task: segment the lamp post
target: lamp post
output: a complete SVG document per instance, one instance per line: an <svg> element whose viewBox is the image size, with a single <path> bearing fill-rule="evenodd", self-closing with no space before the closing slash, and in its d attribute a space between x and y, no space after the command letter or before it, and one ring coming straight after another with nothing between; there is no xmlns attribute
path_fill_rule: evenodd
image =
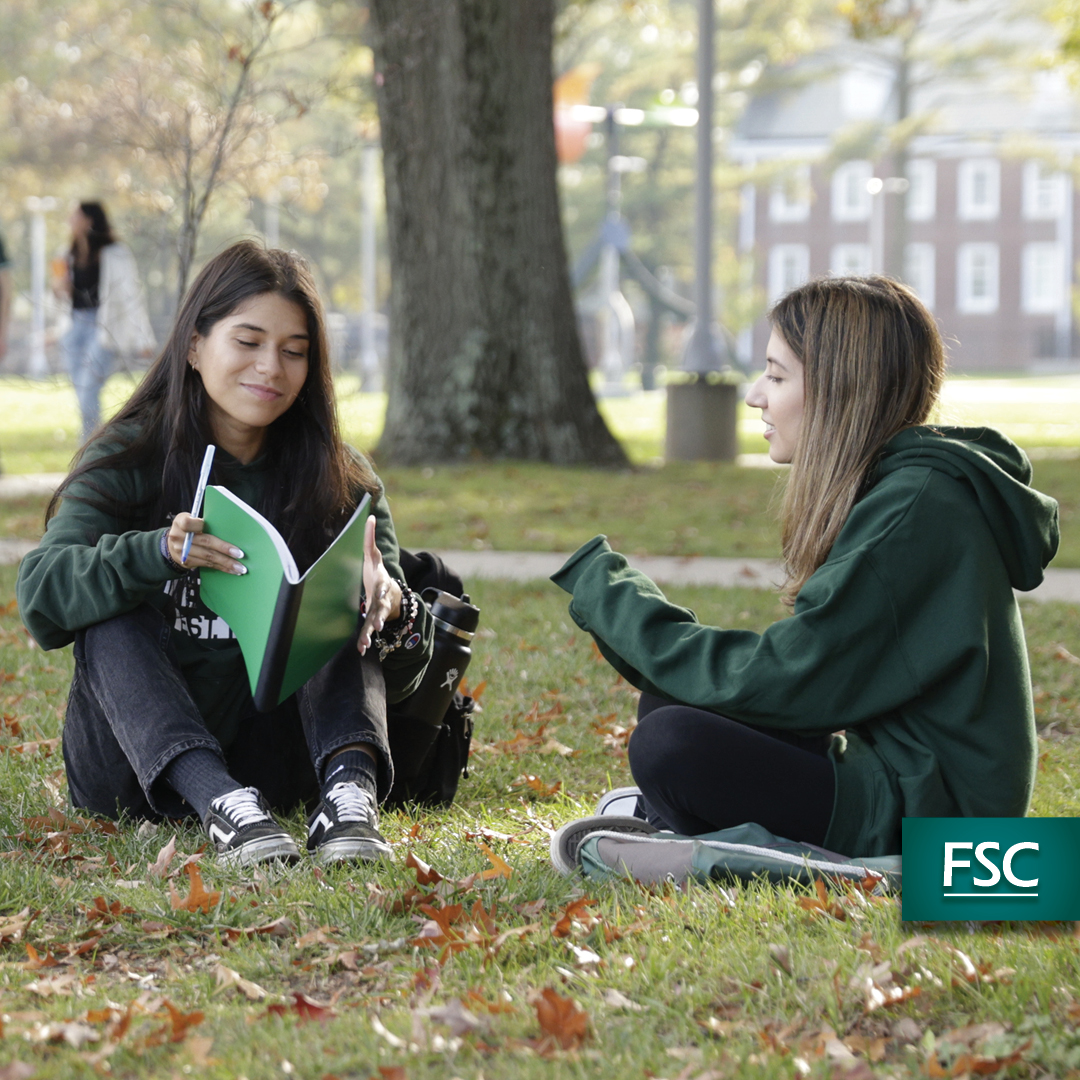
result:
<svg viewBox="0 0 1080 1080"><path fill-rule="evenodd" d="M699 30L697 66L698 111L695 192L695 319L683 361L684 370L691 375L688 381L669 382L667 397L667 425L664 453L669 460L734 460L737 453L737 387L716 377L722 368L722 350L714 332L712 311L713 151L714 0L698 0Z"/></svg>
<svg viewBox="0 0 1080 1080"><path fill-rule="evenodd" d="M871 197L870 235L871 269L874 274L884 273L885 250L885 195L900 195L906 193L909 187L909 181L903 177L871 177L866 183L866 189Z"/></svg>
<svg viewBox="0 0 1080 1080"><path fill-rule="evenodd" d="M48 365L45 347L46 334L45 305L46 273L46 243L47 239L45 214L55 209L57 204L55 197L28 197L24 204L31 217L31 291L32 313L30 344L27 373L31 378L43 378L48 375Z"/></svg>

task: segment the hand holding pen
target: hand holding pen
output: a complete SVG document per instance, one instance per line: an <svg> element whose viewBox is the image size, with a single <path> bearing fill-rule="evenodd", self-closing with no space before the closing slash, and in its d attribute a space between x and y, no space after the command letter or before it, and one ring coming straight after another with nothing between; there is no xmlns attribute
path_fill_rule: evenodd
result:
<svg viewBox="0 0 1080 1080"><path fill-rule="evenodd" d="M209 444L206 451L198 481L191 514L181 513L176 515L167 535L166 540L171 559L179 568L212 568L239 575L247 573L246 567L235 561L244 557L243 551L216 537L203 533L203 522L199 517L214 457L215 447ZM199 543L194 545L195 536L199 536Z"/></svg>

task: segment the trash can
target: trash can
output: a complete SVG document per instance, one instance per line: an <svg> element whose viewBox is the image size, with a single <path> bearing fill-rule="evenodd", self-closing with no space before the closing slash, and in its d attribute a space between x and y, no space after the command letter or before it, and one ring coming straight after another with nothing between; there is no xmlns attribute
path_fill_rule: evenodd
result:
<svg viewBox="0 0 1080 1080"><path fill-rule="evenodd" d="M692 461L735 461L738 452L737 421L738 386L733 382L721 378L695 377L667 384L667 417L665 455L667 460Z"/></svg>

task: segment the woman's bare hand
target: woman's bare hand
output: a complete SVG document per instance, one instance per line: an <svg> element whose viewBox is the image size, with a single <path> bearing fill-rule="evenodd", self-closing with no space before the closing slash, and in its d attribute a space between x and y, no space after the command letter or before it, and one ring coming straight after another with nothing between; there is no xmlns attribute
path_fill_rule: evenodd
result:
<svg viewBox="0 0 1080 1080"><path fill-rule="evenodd" d="M402 594L400 587L388 574L375 541L375 517L370 515L365 525L364 548L364 589L367 606L366 617L361 627L357 645L360 654L364 655L370 646L373 634L381 631L387 622L397 619L400 615Z"/></svg>
<svg viewBox="0 0 1080 1080"><path fill-rule="evenodd" d="M167 546L173 562L185 569L211 568L242 576L248 571L238 560L244 557L243 551L225 541L204 532L204 519L194 517L183 511L174 517L167 535ZM186 560L182 562L183 545L188 534L193 534L192 544Z"/></svg>

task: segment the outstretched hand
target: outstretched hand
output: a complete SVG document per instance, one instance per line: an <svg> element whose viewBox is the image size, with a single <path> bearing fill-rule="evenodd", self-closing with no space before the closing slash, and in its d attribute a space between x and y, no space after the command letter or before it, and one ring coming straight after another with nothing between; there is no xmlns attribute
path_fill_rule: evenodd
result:
<svg viewBox="0 0 1080 1080"><path fill-rule="evenodd" d="M364 589L367 607L366 616L361 628L357 646L360 654L364 655L370 646L373 634L381 631L387 622L399 618L402 595L400 587L390 576L384 565L382 556L375 542L376 521L373 515L366 520L364 540Z"/></svg>

